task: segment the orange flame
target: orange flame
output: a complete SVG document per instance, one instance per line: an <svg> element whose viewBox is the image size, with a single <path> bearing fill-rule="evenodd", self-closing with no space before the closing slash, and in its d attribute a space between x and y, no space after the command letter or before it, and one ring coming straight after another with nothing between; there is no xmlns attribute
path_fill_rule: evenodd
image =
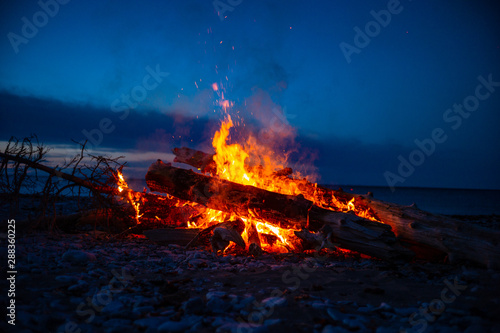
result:
<svg viewBox="0 0 500 333"><path fill-rule="evenodd" d="M127 183L125 180L121 171L118 171L118 190L121 194L124 191L126 191L126 197L128 201L134 209L136 214L135 217L137 224L141 224L140 219L141 218L143 214L140 214L140 197L136 198L133 194L133 193L129 188Z"/></svg>
<svg viewBox="0 0 500 333"><path fill-rule="evenodd" d="M215 134L212 143L216 153L213 158L216 165L216 177L244 185L248 185L283 194L292 195L302 195L319 207L335 211L341 211L345 212L352 211L359 216L378 221L368 210L357 207L354 198L346 203L339 201L333 194L329 197L314 183L310 183L305 180L296 179L277 175L276 171L283 170L286 163L286 158L279 158L275 153L267 151L265 147L260 146L254 138L249 138L243 146L237 143L230 144L230 130L234 125L230 115L227 115L220 128ZM211 209L206 209L201 220L194 222L188 222L188 227L206 228L214 224L233 219L239 218L246 224L242 237L248 245L249 231L252 226L256 229L262 249L271 252L286 252L298 249L298 241L293 229L284 229L266 221L259 220L250 210L247 218Z"/></svg>

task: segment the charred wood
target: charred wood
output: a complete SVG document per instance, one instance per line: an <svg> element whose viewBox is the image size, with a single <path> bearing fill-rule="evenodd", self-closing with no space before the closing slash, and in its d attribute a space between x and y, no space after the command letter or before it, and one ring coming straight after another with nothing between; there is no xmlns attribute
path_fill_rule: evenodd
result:
<svg viewBox="0 0 500 333"><path fill-rule="evenodd" d="M279 227L297 229L308 228L312 231L317 231L325 225L330 226L335 242L339 243L341 247L363 253L367 255L384 259L405 258L411 257L412 253L398 244L390 226L368 220L355 215L323 209L313 205L311 201L307 200L302 196L293 196L280 194L250 186L243 185L196 173L192 171L174 167L159 161L151 166L146 176L148 187L153 191L164 192L184 200L197 202L210 208L228 212L233 212L240 216L270 221Z"/></svg>

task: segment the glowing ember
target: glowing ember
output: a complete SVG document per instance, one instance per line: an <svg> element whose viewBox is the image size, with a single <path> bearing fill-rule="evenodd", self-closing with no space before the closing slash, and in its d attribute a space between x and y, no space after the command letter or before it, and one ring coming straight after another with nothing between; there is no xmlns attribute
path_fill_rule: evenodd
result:
<svg viewBox="0 0 500 333"><path fill-rule="evenodd" d="M118 190L121 194L124 191L126 191L126 197L128 201L134 209L136 214L135 217L137 224L140 224L140 219L142 216L142 214L140 214L140 202L141 198L140 197L136 197L134 196L132 191L130 191L128 185L125 180L122 173L118 170Z"/></svg>

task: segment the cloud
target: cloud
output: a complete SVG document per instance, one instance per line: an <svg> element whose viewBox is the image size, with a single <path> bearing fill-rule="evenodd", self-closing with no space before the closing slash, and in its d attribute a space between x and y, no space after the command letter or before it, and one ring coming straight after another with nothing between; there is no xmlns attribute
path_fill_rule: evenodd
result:
<svg viewBox="0 0 500 333"><path fill-rule="evenodd" d="M12 95L4 92L0 94L1 119L0 123L1 141L7 141L12 135L21 138L34 133L48 146L54 147L54 156L60 159L77 152L77 145L70 140L83 141L86 134L98 129L103 119L109 119L115 128L109 133L103 133L102 143L96 148L96 152L116 156L125 155L134 177L143 178L150 163L158 158L168 161L172 159L171 148L186 146L212 153L211 138L220 125L216 119L190 117L181 112L168 113L131 111L128 117L123 120L109 109L101 109L86 105L62 103L58 101ZM270 147L275 154L289 154L289 166L305 175L319 175L318 181L324 184L377 185L386 186L384 171L396 173L399 165L398 156L408 157L415 148L394 144L368 144L361 141L330 136L313 136L298 130L278 148ZM500 175L497 171L500 158L499 153L486 154L482 151L468 152L443 144L430 156L400 185L422 187L500 188ZM253 120L252 126L239 127L233 139L245 140L250 132L257 133L267 126L266 115L262 114ZM267 95L260 95L255 98L255 105L265 109L274 106Z"/></svg>
<svg viewBox="0 0 500 333"><path fill-rule="evenodd" d="M0 93L0 107L3 111L0 127L2 139L7 140L11 136L24 137L36 133L40 139L48 143L69 143L73 140L80 142L86 140L101 147L113 147L123 149L133 149L137 148L146 149L163 147L167 144L178 145L189 145L206 140L205 128L211 128L213 120L205 118L194 118L177 113L173 114L164 114L154 111L144 112L133 110L125 117L119 118L125 113L115 113L109 109L80 104L69 104L54 100L49 100L32 97L21 97L5 93ZM168 142L159 141L157 133L161 132L165 134L160 138Z"/></svg>

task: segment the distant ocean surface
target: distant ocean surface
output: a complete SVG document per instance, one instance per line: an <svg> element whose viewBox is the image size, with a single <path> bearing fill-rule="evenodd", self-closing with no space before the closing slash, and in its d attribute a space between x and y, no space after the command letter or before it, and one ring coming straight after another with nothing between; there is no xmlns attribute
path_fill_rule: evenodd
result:
<svg viewBox="0 0 500 333"><path fill-rule="evenodd" d="M374 198L379 200L391 202L403 205L410 205L414 203L421 209L433 213L451 215L485 215L500 214L500 190L451 189L429 188L396 188L393 193L388 187L364 186L353 186L345 185L337 186L327 185L327 187L334 189L342 188L344 192L360 194L365 194L372 191Z"/></svg>

